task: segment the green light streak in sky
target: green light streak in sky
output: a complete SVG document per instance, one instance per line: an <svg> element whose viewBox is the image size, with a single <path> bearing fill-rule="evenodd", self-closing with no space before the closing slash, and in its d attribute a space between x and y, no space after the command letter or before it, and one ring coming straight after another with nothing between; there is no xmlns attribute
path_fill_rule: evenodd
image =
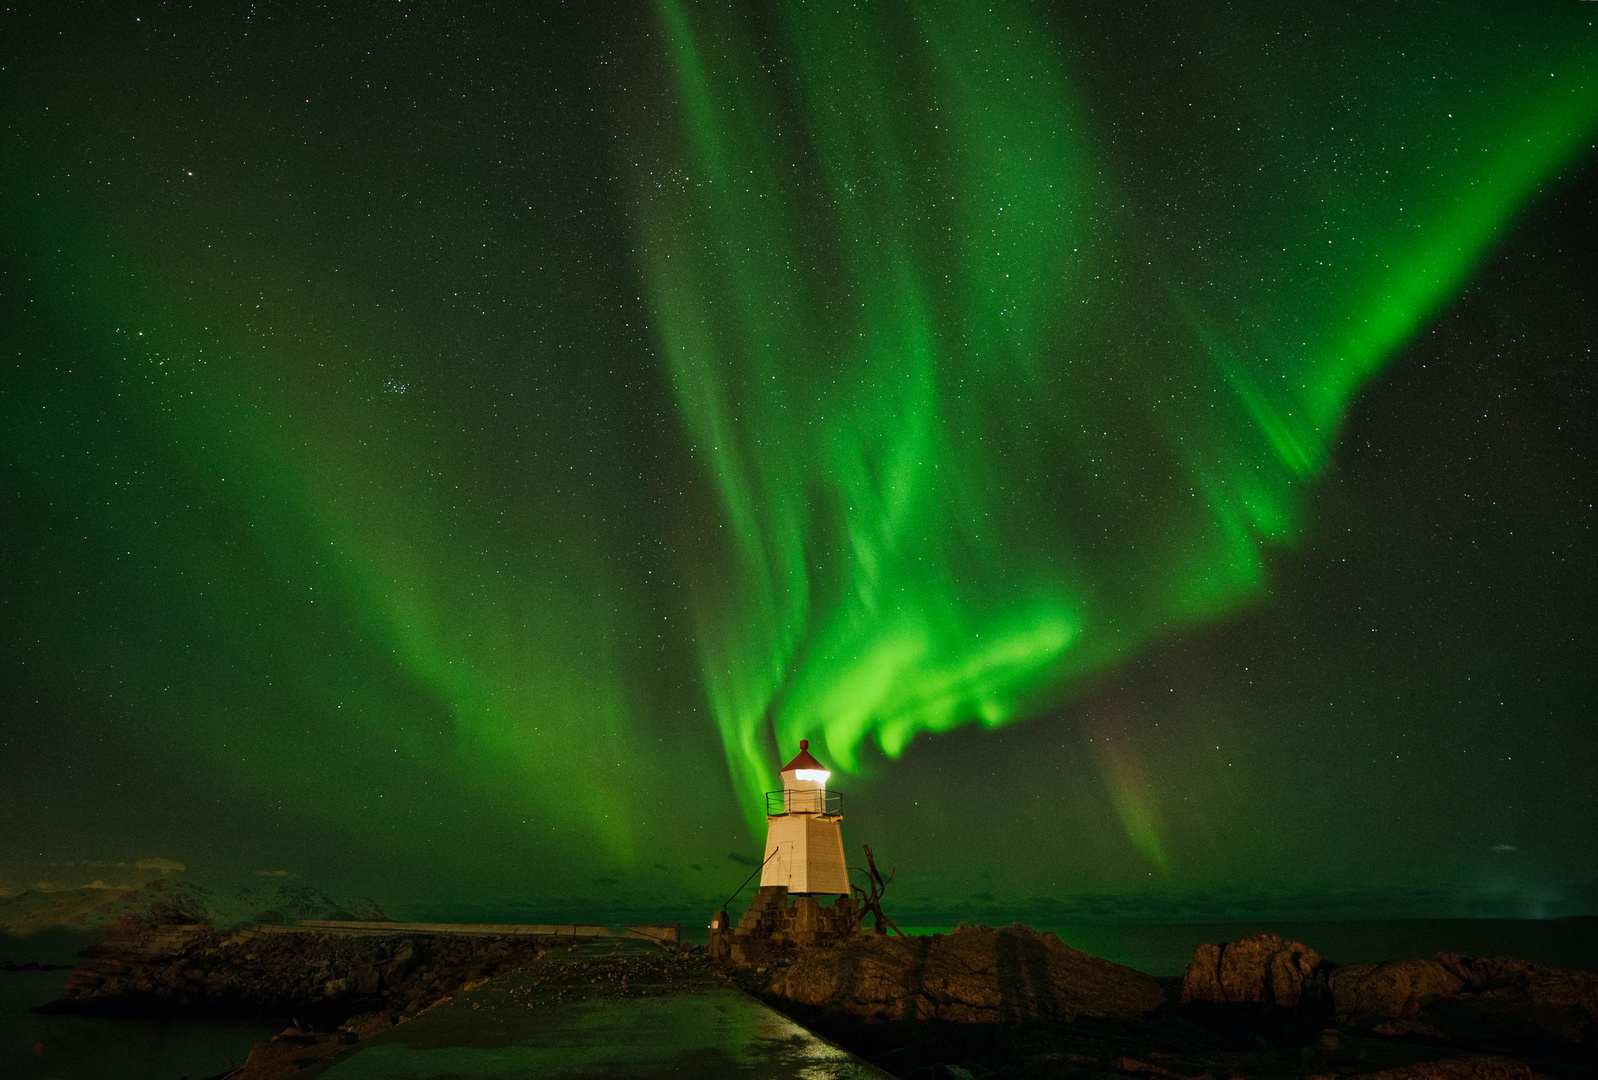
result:
<svg viewBox="0 0 1598 1080"><path fill-rule="evenodd" d="M1017 719L1057 696L1078 675L1139 647L1164 630L1235 606L1263 588L1263 548L1295 537L1299 486L1322 472L1351 396L1451 297L1509 219L1591 134L1596 116L1591 39L1550 44L1549 27L1519 28L1508 11L1461 28L1454 13L1411 14L1386 37L1328 20L1296 38L1244 11L1215 20L1191 84L1146 91L1069 36L1070 19L1021 6L902 2L832 13L802 2L757 9L658 0L678 129L640 171L636 203L649 296L694 450L718 490L731 569L720 594L697 596L702 676L747 805L767 782L772 739L820 738L839 766L857 770L867 741L896 757L918 732ZM1120 758L1103 769L1129 837L1155 866L1166 865L1156 811ZM1079 103L1117 94L1113 135ZM1541 35L1524 59L1500 47L1504 33Z"/></svg>
<svg viewBox="0 0 1598 1080"><path fill-rule="evenodd" d="M7 627L8 653L35 678L121 718L164 757L322 835L340 834L361 855L399 862L424 846L445 861L525 884L530 863L545 893L584 885L596 870L634 864L680 830L654 793L661 774L690 775L701 758L693 709L671 707L658 640L665 620L650 537L659 527L637 494L639 470L610 449L640 434L604 381L559 371L568 348L589 356L612 352L605 325L570 306L478 312L441 331L437 313L484 273L480 254L440 243L421 269L380 265L395 253L358 229L330 230L293 211L346 199L337 171L280 119L197 93L165 102L145 127L115 107L134 95L95 84L93 94L17 104L9 151L0 167L3 213L8 242L29 255L29 331L3 396L8 471L35 508L3 578L21 620ZM452 205L407 170L386 165L361 176L360 187L392 224L396 203L409 257ZM719 778L678 791L672 813L725 821L726 791ZM249 156L195 145L211 106L232 117L229 132L256 147ZM267 184L244 165L278 154L299 186ZM167 160L188 159L201 179L173 196ZM137 137L157 148L161 172L123 155ZM492 266L494 289L519 290L525 278ZM49 124L59 117L73 136L56 142ZM663 716L641 737L638 716ZM558 225L538 238L559 248Z"/></svg>
<svg viewBox="0 0 1598 1080"><path fill-rule="evenodd" d="M819 4L658 0L653 27L599 9L508 7L161 9L128 28L26 4L0 16L0 331L7 542L0 575L9 728L72 750L52 774L18 751L8 782L54 776L14 806L31 851L119 832L134 849L63 856L124 861L161 850L156 834L257 867L377 875L407 890L554 897L722 898L739 879L772 769L804 735L842 771L868 771L927 732L1006 725L1057 706L1099 671L1270 592L1273 619L1305 610L1265 575L1271 547L1313 538L1309 556L1362 538L1312 535L1303 495L1328 469L1349 404L1472 279L1504 229L1593 141L1598 73L1587 9L1407 4L1352 18L1263 4L1210 8L889 2L832 13ZM1239 713L1262 676L1205 662L1187 683L1232 686L1184 722L1162 677L1095 721L1090 706L991 739L942 738L860 791L854 828L924 852L937 889L989 889L990 839L1006 831L1025 894L1201 877L1275 887L1281 866L1255 853L1259 807L1308 849L1343 789L1307 803L1287 777L1364 769L1364 820L1383 830L1410 781L1367 769L1364 734L1300 740L1287 770L1267 724L1310 725L1330 703ZM1559 551L1543 583L1578 581L1580 514L1549 502L1555 540L1503 547L1492 579ZM1362 702L1369 664L1356 651L1278 660L1274 673ZM1501 664L1548 672L1584 638L1554 619L1516 653L1497 649L1504 615L1482 603ZM1371 633L1362 596L1330 612L1299 585L1326 643ZM1445 768L1435 782L1440 817L1457 818L1456 791L1492 791L1496 774ZM1502 724L1498 693L1476 703L1507 761L1531 726ZM1403 461L1349 502L1423 483ZM1497 810L1476 809L1470 843L1499 843ZM1437 590L1437 605L1475 600L1468 574ZM956 782L950 762L975 745L992 758ZM1349 728L1379 729L1389 715L1357 704ZM1526 316L1563 311L1554 288ZM1351 831L1348 865L1373 876Z"/></svg>
<svg viewBox="0 0 1598 1080"><path fill-rule="evenodd" d="M280 793L284 778L301 778L302 812L354 822L374 818L375 793L434 784L436 800L447 804L455 785L489 796L514 820L531 814L553 844L631 862L640 826L659 819L641 798L653 769L681 748L645 749L630 733L625 625L648 620L616 584L614 566L582 540L583 495L564 502L565 520L544 514L535 489L507 519L503 501L461 499L459 483L440 485L428 446L390 421L395 401L340 393L317 368L334 346L278 348L276 359L299 369L290 381L233 361L252 352L251 335L170 321L148 332L161 295L193 286L152 259L139 266L135 286L95 272L106 255L65 229L52 237L79 272L56 291L95 296L94 306L63 305L89 336L122 341L113 376L130 411L144 419L119 454L161 463L138 471L155 475L197 472L210 529L187 522L181 494L88 487L82 463L63 453L84 421L63 409L51 425L18 426L13 451L34 468L34 482L80 519L134 538L153 516L166 526L130 556L157 597L212 593L212 603L133 643L93 642L61 646L66 668L98 672L107 684L153 701L151 721L199 771L229 744L248 765L237 782ZM162 655L193 621L210 647L256 655L257 675L284 687L280 701L239 693L245 680L223 663L213 675L190 654L166 660L183 672L184 701L167 699L171 675L119 653L132 648ZM328 785L309 761L332 744L347 775ZM513 559L541 562L543 575L506 574ZM451 823L411 820L408 828L450 836ZM234 307L231 297L212 295L209 310ZM270 275L266 253L255 251L256 272Z"/></svg>

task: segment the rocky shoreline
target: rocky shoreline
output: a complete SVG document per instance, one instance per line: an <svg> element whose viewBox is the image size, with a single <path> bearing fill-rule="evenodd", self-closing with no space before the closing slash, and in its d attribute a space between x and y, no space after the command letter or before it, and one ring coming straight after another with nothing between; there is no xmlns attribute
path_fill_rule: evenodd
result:
<svg viewBox="0 0 1598 1080"><path fill-rule="evenodd" d="M1509 958L1486 959L1451 955L1338 967L1302 944L1267 935L1198 948L1183 977L1162 980L1071 948L1052 934L1016 927L963 927L944 935L900 939L864 934L835 945L800 949L758 967L715 965L703 949L680 945L637 960L657 983L715 973L903 1080L980 1077L996 1080L1219 1080L1233 1077L1398 1080L1577 1080L1598 1076L1598 973L1552 969ZM355 934L269 927L226 932L204 924L146 926L128 921L86 953L51 1012L152 1016L256 1016L286 1020L285 1032L256 1048L237 1080L277 1080L472 987L571 943L559 938L426 934Z"/></svg>
<svg viewBox="0 0 1598 1080"><path fill-rule="evenodd" d="M529 961L558 944L558 939L464 935L352 934L265 927L226 931L204 924L143 926L130 922L116 926L104 941L82 951L85 961L70 974L61 998L41 1011L101 1015L181 1017L247 1016L294 1019L313 1025L341 1021L358 1011L385 1011L411 1016L440 998Z"/></svg>
<svg viewBox="0 0 1598 1080"><path fill-rule="evenodd" d="M1014 925L1003 929L968 927L934 938L892 939L866 935L827 949L808 950L780 969L760 974L767 1000L813 1029L907 1080L969 1075L1020 1080L1104 1080L1113 1075L1165 1080L1241 1077L1395 1080L1587 1080L1598 1075L1598 973L1553 969L1510 958L1482 959L1452 954L1339 967L1300 943L1265 934L1224 945L1201 945L1181 977L1161 980L1072 949L1053 935Z"/></svg>
<svg viewBox="0 0 1598 1080"><path fill-rule="evenodd" d="M243 1069L224 1075L252 1080L280 1080L347 1045L387 1029L448 998L566 944L556 937L343 933L264 926L222 931L207 923L157 924L131 918L119 922L103 941L82 951L83 962L71 971L60 998L36 1010L52 1014L163 1018L251 1017L285 1021L287 1028L275 1038L256 1047Z"/></svg>

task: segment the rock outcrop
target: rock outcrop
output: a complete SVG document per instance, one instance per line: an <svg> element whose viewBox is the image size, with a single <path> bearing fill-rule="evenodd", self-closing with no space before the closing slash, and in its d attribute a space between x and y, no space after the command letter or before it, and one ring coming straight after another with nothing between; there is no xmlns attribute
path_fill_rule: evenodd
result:
<svg viewBox="0 0 1598 1080"><path fill-rule="evenodd" d="M889 1020L936 1020L973 1024L1020 1023L1043 1019L1075 1020L1078 1016L1133 1016L1147 1013L1165 1002L1159 983L1139 971L1071 949L1052 933L1040 933L1024 925L999 928L962 927L949 934L906 938L862 935L836 946L809 949L771 981L768 992L784 1000L869 1018Z"/></svg>
<svg viewBox="0 0 1598 1080"><path fill-rule="evenodd" d="M1362 1015L1389 1018L1414 1017L1439 998L1458 994L1465 986L1464 980L1439 961L1432 959L1403 959L1374 964L1349 965L1336 971L1332 980L1334 1005L1339 1016L1346 1017Z"/></svg>
<svg viewBox="0 0 1598 1080"><path fill-rule="evenodd" d="M650 968L609 971L593 958L545 959L564 980L671 988L680 978L727 977L841 1045L906 1077L992 1076L1014 1080L1087 1080L1117 1076L1151 1080L1200 1080L1230 1077L1392 1080L1576 1080L1598 1075L1598 973L1547 968L1516 959L1485 959L1456 955L1336 967L1299 943L1266 936L1197 949L1177 993L1138 971L1071 949L1054 935L1019 926L996 929L978 926L929 937L893 938L864 934L837 944L799 949L792 963L767 969L715 966L702 950L668 950L633 962ZM73 972L60 1011L121 1014L277 1016L299 1022L251 1054L250 1080L280 1080L463 989L535 959L541 951L571 948L570 939L336 932L268 927L229 933L204 924L144 925L129 919Z"/></svg>
<svg viewBox="0 0 1598 1080"><path fill-rule="evenodd" d="M1450 954L1339 967L1325 961L1306 946L1271 935L1256 935L1227 945L1200 945L1183 974L1181 1002L1248 1003L1295 1009L1311 997L1331 1004L1325 1018L1351 1030L1390 1036L1412 1035L1466 1045L1494 1042L1502 1045L1598 1043L1598 973L1552 969L1511 958L1486 959Z"/></svg>
<svg viewBox="0 0 1598 1080"><path fill-rule="evenodd" d="M365 1010L410 1015L466 985L527 962L556 945L554 938L383 934L357 935L285 930L222 931L205 924L146 926L130 918L117 926L103 942L82 952L86 961L69 975L62 999L46 1007L47 1011L124 1015L241 1015L340 1019Z"/></svg>
<svg viewBox="0 0 1598 1080"><path fill-rule="evenodd" d="M1313 950L1300 943L1286 940L1274 934L1261 934L1218 946L1209 944L1198 946L1182 977L1181 1002L1254 1003L1294 1008L1304 999L1307 986L1313 987L1317 980L1324 981L1326 962Z"/></svg>
<svg viewBox="0 0 1598 1080"><path fill-rule="evenodd" d="M1333 1001L1340 1023L1385 1034L1417 1034L1454 1041L1495 1041L1502 1044L1598 1044L1598 972L1548 968L1515 958L1478 958L1446 953L1430 958L1344 966L1332 974Z"/></svg>

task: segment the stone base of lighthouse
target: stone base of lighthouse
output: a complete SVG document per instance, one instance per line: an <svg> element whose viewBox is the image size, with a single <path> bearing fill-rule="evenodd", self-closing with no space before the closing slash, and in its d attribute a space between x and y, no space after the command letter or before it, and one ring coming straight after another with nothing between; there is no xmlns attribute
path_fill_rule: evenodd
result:
<svg viewBox="0 0 1598 1080"><path fill-rule="evenodd" d="M791 897L785 885L762 885L751 905L728 937L728 959L738 964L752 964L775 958L800 946L828 943L848 937L857 932L860 920L857 906L851 896L838 896L830 906L823 906L816 896L802 894Z"/></svg>

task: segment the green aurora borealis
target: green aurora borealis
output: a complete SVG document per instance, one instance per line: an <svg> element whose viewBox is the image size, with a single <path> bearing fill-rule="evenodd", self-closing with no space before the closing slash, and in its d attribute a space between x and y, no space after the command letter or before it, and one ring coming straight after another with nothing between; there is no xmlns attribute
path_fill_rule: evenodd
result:
<svg viewBox="0 0 1598 1080"><path fill-rule="evenodd" d="M733 890L759 840L761 793L800 736L841 774L848 838L887 853L915 918L1598 913L1594 746L1594 136L1598 129L1598 37L1583 5L1379 5L1357 18L1248 4L1212 9L1104 4L722 4L659 0L651 6L382 5L355 15L281 7L0 14L0 331L7 534L0 577L7 836L0 887L105 876L99 867L159 854L219 876L283 870L426 916L694 911Z"/></svg>

